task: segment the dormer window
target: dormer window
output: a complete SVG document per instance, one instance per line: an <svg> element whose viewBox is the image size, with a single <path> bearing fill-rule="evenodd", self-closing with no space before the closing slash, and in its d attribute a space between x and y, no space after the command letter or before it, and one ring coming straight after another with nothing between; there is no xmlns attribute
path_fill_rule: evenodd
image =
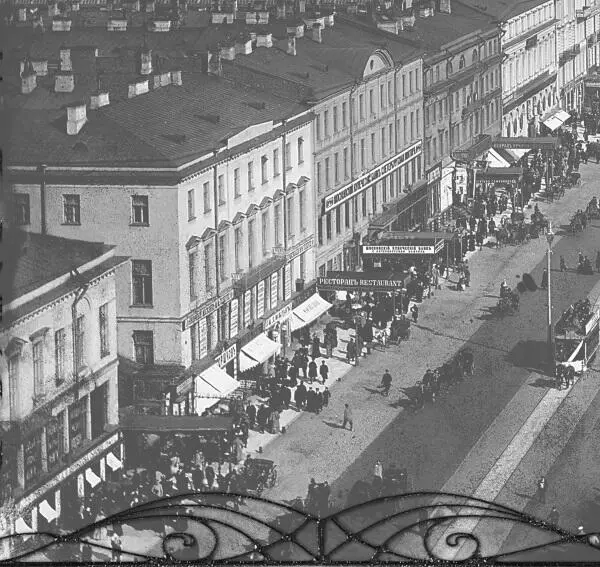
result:
<svg viewBox="0 0 600 567"><path fill-rule="evenodd" d="M464 55L461 55L459 62L459 70L464 68L465 66L465 59Z"/></svg>
<svg viewBox="0 0 600 567"><path fill-rule="evenodd" d="M451 62L449 61L448 60L447 67L447 76L451 76L453 72L453 66Z"/></svg>
<svg viewBox="0 0 600 567"><path fill-rule="evenodd" d="M479 58L479 54L477 49L475 49L473 50L472 59L473 63L475 63L477 62Z"/></svg>

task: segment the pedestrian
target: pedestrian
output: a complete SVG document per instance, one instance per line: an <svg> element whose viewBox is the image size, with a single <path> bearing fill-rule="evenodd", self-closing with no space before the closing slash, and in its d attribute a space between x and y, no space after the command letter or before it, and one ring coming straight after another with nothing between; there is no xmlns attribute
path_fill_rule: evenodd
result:
<svg viewBox="0 0 600 567"><path fill-rule="evenodd" d="M330 333L327 333L324 338L324 346L326 350L326 357L331 359L333 347L333 342Z"/></svg>
<svg viewBox="0 0 600 567"><path fill-rule="evenodd" d="M559 513L556 508L557 507L553 506L547 519L549 523L555 526L558 526L559 520Z"/></svg>
<svg viewBox="0 0 600 567"><path fill-rule="evenodd" d="M316 392L315 405L315 410L318 415L322 410L324 402L323 394L320 390Z"/></svg>
<svg viewBox="0 0 600 567"><path fill-rule="evenodd" d="M548 285L548 273L546 268L544 268L542 276L541 287L543 289L547 289Z"/></svg>
<svg viewBox="0 0 600 567"><path fill-rule="evenodd" d="M331 394L327 387L326 386L323 392L323 406L326 407L328 406L331 395Z"/></svg>
<svg viewBox="0 0 600 567"><path fill-rule="evenodd" d="M374 477L378 478L382 480L383 478L383 469L382 464L380 460L377 460L374 467Z"/></svg>
<svg viewBox="0 0 600 567"><path fill-rule="evenodd" d="M537 482L537 489L536 493L534 497L536 500L542 504L545 504L546 500L547 485L546 480L543 475Z"/></svg>
<svg viewBox="0 0 600 567"><path fill-rule="evenodd" d="M122 544L121 539L117 531L113 531L110 541L111 545L111 553L113 562L121 562L121 556Z"/></svg>
<svg viewBox="0 0 600 567"><path fill-rule="evenodd" d="M382 393L384 396L388 396L389 394L390 389L392 381L392 377L388 369L386 369L384 374L383 375L381 385L383 389Z"/></svg>
<svg viewBox="0 0 600 567"><path fill-rule="evenodd" d="M346 403L345 406L343 420L342 428L346 430L346 425L349 425L350 429L350 431L353 431L353 418L351 409L348 403Z"/></svg>
<svg viewBox="0 0 600 567"><path fill-rule="evenodd" d="M414 304L411 308L411 312L414 324L415 322L415 325L418 321L419 312L418 308L416 304Z"/></svg>
<svg viewBox="0 0 600 567"><path fill-rule="evenodd" d="M469 266L465 266L464 271L464 279L466 287L470 287L470 271L468 267Z"/></svg>
<svg viewBox="0 0 600 567"><path fill-rule="evenodd" d="M309 381L311 382L315 380L316 379L318 374L317 369L317 365L314 358L309 362L308 369L308 373Z"/></svg>
<svg viewBox="0 0 600 567"><path fill-rule="evenodd" d="M564 256L560 256L560 271L562 272L566 272L568 269Z"/></svg>
<svg viewBox="0 0 600 567"><path fill-rule="evenodd" d="M306 396L307 392L303 382L300 382L300 385L296 389L294 394L294 398L298 412L303 409L306 402Z"/></svg>
<svg viewBox="0 0 600 567"><path fill-rule="evenodd" d="M325 361L323 360L319 370L322 381L324 385L328 379L329 371L329 369Z"/></svg>
<svg viewBox="0 0 600 567"><path fill-rule="evenodd" d="M349 342L347 346L346 358L348 363L354 363L354 362L358 363L356 355L356 345L353 338L350 338Z"/></svg>
<svg viewBox="0 0 600 567"><path fill-rule="evenodd" d="M319 337L315 334L313 337L312 345L311 350L311 356L313 360L313 361L317 358L321 358L320 345L320 341Z"/></svg>

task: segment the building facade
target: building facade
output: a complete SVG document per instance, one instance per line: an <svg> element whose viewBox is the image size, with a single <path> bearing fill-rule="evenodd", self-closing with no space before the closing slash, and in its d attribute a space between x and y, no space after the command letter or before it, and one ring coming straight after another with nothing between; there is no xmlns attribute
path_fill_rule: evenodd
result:
<svg viewBox="0 0 600 567"><path fill-rule="evenodd" d="M4 355L0 360L0 372L3 394L0 398L0 419L3 431L2 508L3 532L45 531L56 526L66 514L72 516L78 511L81 499L91 494L96 485L108 479L120 469L124 456L118 425L117 314L115 271L124 265L126 258L116 257L114 247L41 235L21 233L17 235L9 233L2 244L20 252L15 264L7 263L15 275L15 286L5 296L3 329L0 333L0 347Z"/></svg>

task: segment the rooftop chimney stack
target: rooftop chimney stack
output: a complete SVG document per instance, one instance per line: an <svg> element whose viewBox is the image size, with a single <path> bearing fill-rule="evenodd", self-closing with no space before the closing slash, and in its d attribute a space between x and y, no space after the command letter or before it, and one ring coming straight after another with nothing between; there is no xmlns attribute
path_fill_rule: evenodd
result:
<svg viewBox="0 0 600 567"><path fill-rule="evenodd" d="M148 75L152 74L153 70L152 61L152 50L145 48L140 52L140 75Z"/></svg>
<svg viewBox="0 0 600 567"><path fill-rule="evenodd" d="M286 17L286 4L284 0L279 0L276 7L277 11L277 15L276 16L278 20L284 20Z"/></svg>
<svg viewBox="0 0 600 567"><path fill-rule="evenodd" d="M82 103L74 104L67 107L67 135L75 135L79 133L87 121L86 110L86 105Z"/></svg>
<svg viewBox="0 0 600 567"><path fill-rule="evenodd" d="M206 70L209 75L219 76L223 76L223 71L221 61L221 54L219 50L209 51L207 54L207 65Z"/></svg>
<svg viewBox="0 0 600 567"><path fill-rule="evenodd" d="M321 24L317 22L313 24L312 29L312 40L318 43L322 43L322 33Z"/></svg>
<svg viewBox="0 0 600 567"><path fill-rule="evenodd" d="M95 110L104 106L109 105L109 92L103 92L99 91L91 95L90 104L90 109Z"/></svg>
<svg viewBox="0 0 600 567"><path fill-rule="evenodd" d="M298 5L299 10L300 14L304 14L306 11L306 0L299 0Z"/></svg>
<svg viewBox="0 0 600 567"><path fill-rule="evenodd" d="M438 10L440 13L444 13L451 14L451 0L439 0L439 5Z"/></svg>
<svg viewBox="0 0 600 567"><path fill-rule="evenodd" d="M75 82L73 73L69 71L63 72L57 72L55 75L55 92L73 92Z"/></svg>
<svg viewBox="0 0 600 567"><path fill-rule="evenodd" d="M173 70L175 71L171 71L171 84L178 86L182 86L182 71L180 70Z"/></svg>
<svg viewBox="0 0 600 567"><path fill-rule="evenodd" d="M21 94L30 94L36 88L37 84L37 76L34 71L26 66L26 67L21 76Z"/></svg>
<svg viewBox="0 0 600 567"><path fill-rule="evenodd" d="M287 48L287 54L292 56L296 56L296 38L294 34L290 34L288 35Z"/></svg>
<svg viewBox="0 0 600 567"><path fill-rule="evenodd" d="M71 50L68 48L61 47L60 50L60 68L59 66L60 71L72 71Z"/></svg>

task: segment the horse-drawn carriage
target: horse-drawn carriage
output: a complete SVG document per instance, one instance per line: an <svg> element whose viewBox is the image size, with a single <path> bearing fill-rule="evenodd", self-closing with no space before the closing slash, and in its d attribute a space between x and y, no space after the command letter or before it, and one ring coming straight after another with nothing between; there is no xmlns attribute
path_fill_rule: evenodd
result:
<svg viewBox="0 0 600 567"><path fill-rule="evenodd" d="M530 232L532 238L537 238L540 234L544 234L548 231L549 227L549 221L540 211L536 209L531 217L531 224L532 228Z"/></svg>
<svg viewBox="0 0 600 567"><path fill-rule="evenodd" d="M243 492L252 495L260 496L265 489L273 488L277 481L277 468L273 461L266 459L250 458L245 461L245 463L238 481Z"/></svg>
<svg viewBox="0 0 600 567"><path fill-rule="evenodd" d="M578 210L573 216L570 221L570 230L573 234L581 232L586 228L587 222L587 217L585 212Z"/></svg>
<svg viewBox="0 0 600 567"><path fill-rule="evenodd" d="M586 209L586 213L589 219L600 219L600 208L598 205L598 201L596 197L593 197L589 203Z"/></svg>
<svg viewBox="0 0 600 567"><path fill-rule="evenodd" d="M512 315L519 311L520 305L520 297L517 291L513 290L507 286L502 286L500 290L500 298L497 303L496 308L496 313L501 316Z"/></svg>

